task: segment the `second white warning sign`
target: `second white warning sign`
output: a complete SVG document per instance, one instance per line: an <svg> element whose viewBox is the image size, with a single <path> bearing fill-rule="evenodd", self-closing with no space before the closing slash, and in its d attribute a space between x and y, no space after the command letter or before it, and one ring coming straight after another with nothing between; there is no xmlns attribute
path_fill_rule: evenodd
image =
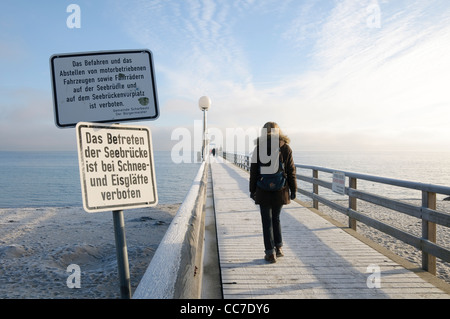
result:
<svg viewBox="0 0 450 319"><path fill-rule="evenodd" d="M88 212L96 212L112 210L119 210L151 206L155 206L158 201L150 128L143 126L109 125L80 122L76 126L80 175L84 209Z"/></svg>

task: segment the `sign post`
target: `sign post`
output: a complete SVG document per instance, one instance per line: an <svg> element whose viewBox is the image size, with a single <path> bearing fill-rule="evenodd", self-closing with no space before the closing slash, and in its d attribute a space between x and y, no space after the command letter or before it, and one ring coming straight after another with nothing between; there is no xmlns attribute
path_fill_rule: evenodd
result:
<svg viewBox="0 0 450 319"><path fill-rule="evenodd" d="M118 266L119 277L121 297L123 299L131 299L131 293L130 276L129 269L127 248L125 232L124 218L122 210L113 211L113 219L115 236L116 250Z"/></svg>
<svg viewBox="0 0 450 319"><path fill-rule="evenodd" d="M124 300L131 298L130 278L123 212L123 209L132 208L155 206L158 202L150 129L144 126L109 125L80 122L76 126L80 175L84 209L91 213L112 210L114 226L116 248L121 296Z"/></svg>
<svg viewBox="0 0 450 319"><path fill-rule="evenodd" d="M124 50L120 51L105 51L81 53L55 54L50 57L50 66L53 94L55 122L58 128L76 127L80 177L84 209L90 213L112 210L120 284L121 298L131 299L130 279L123 213L124 209L156 206L158 201L150 130L146 127L138 126L106 125L101 123L146 120L156 120L159 116L159 112L152 54L150 50Z"/></svg>

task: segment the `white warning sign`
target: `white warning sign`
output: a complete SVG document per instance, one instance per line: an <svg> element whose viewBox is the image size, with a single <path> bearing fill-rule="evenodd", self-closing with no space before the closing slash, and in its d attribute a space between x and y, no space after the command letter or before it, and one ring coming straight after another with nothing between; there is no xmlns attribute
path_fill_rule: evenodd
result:
<svg viewBox="0 0 450 319"><path fill-rule="evenodd" d="M141 126L110 125L80 122L76 127L78 146L79 167L84 209L88 212L94 212L129 209L142 207L155 206L158 200L151 139L151 133L148 127Z"/></svg>
<svg viewBox="0 0 450 319"><path fill-rule="evenodd" d="M55 54L50 59L51 77L52 81L55 121L59 128L69 127L75 127L78 122L115 122L145 120L154 120L158 118L159 113L152 55L149 50L138 50L134 51L106 51L83 53Z"/></svg>
<svg viewBox="0 0 450 319"><path fill-rule="evenodd" d="M332 189L332 191L336 193L341 195L345 195L345 174L346 173L334 171L336 172L333 172Z"/></svg>

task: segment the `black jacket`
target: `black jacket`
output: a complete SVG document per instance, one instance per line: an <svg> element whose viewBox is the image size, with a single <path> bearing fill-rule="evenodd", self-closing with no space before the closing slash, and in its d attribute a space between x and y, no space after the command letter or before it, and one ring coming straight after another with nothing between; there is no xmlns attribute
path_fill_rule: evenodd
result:
<svg viewBox="0 0 450 319"><path fill-rule="evenodd" d="M285 172L287 176L287 185L282 190L273 192L263 190L257 187L257 182L260 172L261 162L259 158L258 149L260 143L264 142L268 144L267 147L269 155L270 153L270 138L263 140L259 139L257 142L257 146L254 151L250 171L250 176L249 187L250 193L256 204L267 206L279 206L291 203L290 202L290 193L297 193L296 170L292 154L292 150L283 138L280 138L280 151L284 166Z"/></svg>

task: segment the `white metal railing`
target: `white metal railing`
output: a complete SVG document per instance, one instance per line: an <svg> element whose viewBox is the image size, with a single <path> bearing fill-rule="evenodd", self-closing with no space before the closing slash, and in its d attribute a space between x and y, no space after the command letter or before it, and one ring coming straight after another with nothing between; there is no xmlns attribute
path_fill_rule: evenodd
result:
<svg viewBox="0 0 450 319"><path fill-rule="evenodd" d="M186 197L177 212L153 257L150 264L133 295L133 299L186 299L199 298L201 285L201 277L195 275L201 271L201 256L203 249L202 226L202 219L203 207L205 203L208 165L207 161L204 161L201 166Z"/></svg>

